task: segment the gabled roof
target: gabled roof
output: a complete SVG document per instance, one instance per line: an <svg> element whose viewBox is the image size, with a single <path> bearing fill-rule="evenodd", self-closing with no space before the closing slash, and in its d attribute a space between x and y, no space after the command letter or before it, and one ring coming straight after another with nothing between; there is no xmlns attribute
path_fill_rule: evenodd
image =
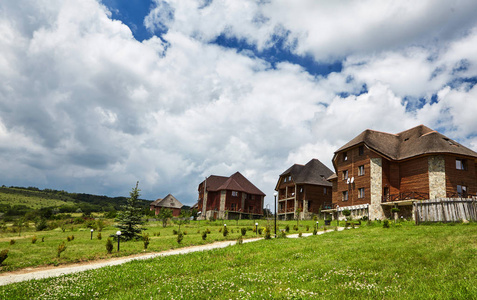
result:
<svg viewBox="0 0 477 300"><path fill-rule="evenodd" d="M169 208L182 208L183 204L170 194L168 194L165 198L161 199L160 198L154 201L149 205L153 206Z"/></svg>
<svg viewBox="0 0 477 300"><path fill-rule="evenodd" d="M423 125L420 125L399 133L395 134L386 133L367 129L335 152L335 158L337 153L360 144L364 144L371 149L392 160L401 160L425 154L431 154L448 153L474 157L477 158L477 153L470 149Z"/></svg>
<svg viewBox="0 0 477 300"><path fill-rule="evenodd" d="M296 164L293 165L279 176L291 176L293 180L296 184L311 184L325 186L331 186L333 185L326 179L334 173L317 159L311 159L308 163L304 165ZM276 191L278 188L278 184L277 182Z"/></svg>
<svg viewBox="0 0 477 300"><path fill-rule="evenodd" d="M206 178L207 187L207 191L213 191L228 190L244 192L248 194L251 194L265 196L265 194L254 185L238 171L229 177L227 177L212 175Z"/></svg>

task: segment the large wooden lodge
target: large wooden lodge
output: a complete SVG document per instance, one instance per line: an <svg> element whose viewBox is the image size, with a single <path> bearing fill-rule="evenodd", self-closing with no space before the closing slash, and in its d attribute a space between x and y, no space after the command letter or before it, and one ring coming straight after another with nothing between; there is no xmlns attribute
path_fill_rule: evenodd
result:
<svg viewBox="0 0 477 300"><path fill-rule="evenodd" d="M391 217L391 207L399 206L401 216L412 217L412 202L428 199L465 197L477 194L477 176L476 172L477 158L477 153L433 130L423 125L396 134L392 134L370 130L366 130L336 151L332 160L335 174L329 178L333 185L332 203L325 204L324 211L333 213L342 218L342 210L348 209L357 217L365 215L371 219L382 219Z"/></svg>

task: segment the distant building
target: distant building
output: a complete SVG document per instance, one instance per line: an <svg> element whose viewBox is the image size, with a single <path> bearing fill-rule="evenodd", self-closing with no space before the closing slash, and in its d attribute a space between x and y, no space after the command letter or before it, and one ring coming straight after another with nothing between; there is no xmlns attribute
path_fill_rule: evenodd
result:
<svg viewBox="0 0 477 300"><path fill-rule="evenodd" d="M318 214L325 203L331 203L332 197L332 184L326 179L334 173L317 159L312 159L306 165L295 164L282 173L279 178L275 189L278 193L278 201L277 214L278 218L283 220L296 218L299 210L299 217L301 219L309 219L314 214Z"/></svg>
<svg viewBox="0 0 477 300"><path fill-rule="evenodd" d="M263 214L263 207L265 194L240 173L237 172L229 177L211 175L198 185L198 190L199 196L197 205L198 210L201 214L200 219L218 219L253 218L260 218Z"/></svg>
<svg viewBox="0 0 477 300"><path fill-rule="evenodd" d="M161 209L166 208L171 209L174 217L178 217L180 215L183 204L170 194L168 194L165 198L161 199L160 198L154 201L150 204L150 209L151 211L155 211L155 215L158 215L161 210Z"/></svg>
<svg viewBox="0 0 477 300"><path fill-rule="evenodd" d="M412 211L414 202L427 199L465 197L477 194L477 175L476 171L477 153L433 130L423 125L419 125L403 132L395 134L366 130L336 151L333 158L333 164L336 173L328 179L333 183L333 197L327 211L332 212L342 218L342 209L349 209L355 217L366 215L371 219L391 218L391 207L399 206L401 216L413 217Z"/></svg>

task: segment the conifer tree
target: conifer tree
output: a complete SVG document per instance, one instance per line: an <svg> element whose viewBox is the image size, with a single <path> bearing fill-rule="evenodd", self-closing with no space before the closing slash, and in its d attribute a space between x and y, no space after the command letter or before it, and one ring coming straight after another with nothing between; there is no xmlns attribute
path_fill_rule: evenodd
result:
<svg viewBox="0 0 477 300"><path fill-rule="evenodd" d="M132 192L130 192L130 198L127 199L127 204L122 206L122 210L118 212L118 215L115 221L119 224L115 225L121 232L121 239L127 241L133 239L137 239L141 238L141 233L144 229L140 227L144 222L142 219L142 209L139 204L138 197L140 196L138 186L138 181L136 187L132 189Z"/></svg>

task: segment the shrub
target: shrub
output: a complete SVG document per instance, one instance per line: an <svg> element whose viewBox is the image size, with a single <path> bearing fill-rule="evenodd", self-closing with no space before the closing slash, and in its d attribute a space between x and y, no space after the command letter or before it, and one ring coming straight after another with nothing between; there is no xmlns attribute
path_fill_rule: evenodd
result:
<svg viewBox="0 0 477 300"><path fill-rule="evenodd" d="M228 234L228 230L227 226L224 225L223 231L223 235L225 238Z"/></svg>
<svg viewBox="0 0 477 300"><path fill-rule="evenodd" d="M106 244L106 249L108 254L111 254L113 249L113 247L112 240L109 238L108 237Z"/></svg>
<svg viewBox="0 0 477 300"><path fill-rule="evenodd" d="M271 239L271 232L270 227L266 227L265 230L265 239Z"/></svg>
<svg viewBox="0 0 477 300"><path fill-rule="evenodd" d="M187 235L187 231L183 231L183 235Z"/></svg>
<svg viewBox="0 0 477 300"><path fill-rule="evenodd" d="M246 235L247 229L245 228L241 228L241 235L244 236Z"/></svg>
<svg viewBox="0 0 477 300"><path fill-rule="evenodd" d="M98 240L101 240L102 239L102 235L101 232L98 232L97 237Z"/></svg>
<svg viewBox="0 0 477 300"><path fill-rule="evenodd" d="M33 236L32 239L32 244L35 244L37 240L37 236Z"/></svg>
<svg viewBox="0 0 477 300"><path fill-rule="evenodd" d="M220 232L218 233L222 232L222 228L219 228L218 232Z"/></svg>
<svg viewBox="0 0 477 300"><path fill-rule="evenodd" d="M44 242L45 236L44 238L43 236L41 241Z"/></svg>
<svg viewBox="0 0 477 300"><path fill-rule="evenodd" d="M309 225L306 225L306 231L309 231Z"/></svg>
<svg viewBox="0 0 477 300"><path fill-rule="evenodd" d="M313 235L317 235L317 232L316 227L313 231Z"/></svg>
<svg viewBox="0 0 477 300"><path fill-rule="evenodd" d="M400 211L401 210L397 207L393 207L392 209L391 207L391 212L396 213Z"/></svg>
<svg viewBox="0 0 477 300"><path fill-rule="evenodd" d="M286 231L285 230L281 230L280 233L279 238L287 238Z"/></svg>
<svg viewBox="0 0 477 300"><path fill-rule="evenodd" d="M178 233L178 231L174 229L173 230L173 235L177 235Z"/></svg>
<svg viewBox="0 0 477 300"><path fill-rule="evenodd" d="M212 232L208 229L210 228L206 228L206 233L209 234Z"/></svg>
<svg viewBox="0 0 477 300"><path fill-rule="evenodd" d="M261 235L262 235L263 230L264 229L260 227L259 229L258 227L258 234Z"/></svg>
<svg viewBox="0 0 477 300"><path fill-rule="evenodd" d="M286 225L285 230L287 233L291 230L290 229L289 225Z"/></svg>
<svg viewBox="0 0 477 300"><path fill-rule="evenodd" d="M351 215L351 211L347 209L346 209L342 211L342 214L347 217L349 217Z"/></svg>
<svg viewBox="0 0 477 300"><path fill-rule="evenodd" d="M367 221L368 219L368 217L366 216L364 216L360 219L363 221Z"/></svg>
<svg viewBox="0 0 477 300"><path fill-rule="evenodd" d="M241 234L237 240L237 243L235 244L242 245L243 243L243 238Z"/></svg>
<svg viewBox="0 0 477 300"><path fill-rule="evenodd" d="M16 241L13 239L10 240L10 245L14 245Z"/></svg>
<svg viewBox="0 0 477 300"><path fill-rule="evenodd" d="M293 229L296 231L298 231L298 226L296 225L294 225Z"/></svg>
<svg viewBox="0 0 477 300"><path fill-rule="evenodd" d="M47 222L46 219L42 218L38 219L37 219L35 223L35 227L36 231L42 231L48 228Z"/></svg>
<svg viewBox="0 0 477 300"><path fill-rule="evenodd" d="M183 239L183 235L182 232L179 232L177 235L177 241L179 245L181 243Z"/></svg>
<svg viewBox="0 0 477 300"><path fill-rule="evenodd" d="M302 232L299 232L298 237L302 237Z"/></svg>
<svg viewBox="0 0 477 300"><path fill-rule="evenodd" d="M97 221L96 219L96 226L97 230L101 232L102 230L105 226L104 221L102 219L98 219Z"/></svg>
<svg viewBox="0 0 477 300"><path fill-rule="evenodd" d="M389 221L390 220L385 219L387 220L384 220L383 224L383 228L390 228Z"/></svg>
<svg viewBox="0 0 477 300"><path fill-rule="evenodd" d="M70 242L71 241L71 237L69 236L67 236L67 241Z"/></svg>
<svg viewBox="0 0 477 300"><path fill-rule="evenodd" d="M7 259L9 250L7 249L5 249L1 251L0 254L0 265Z"/></svg>
<svg viewBox="0 0 477 300"><path fill-rule="evenodd" d="M57 253L57 257L60 258L60 254L66 250L66 246L64 242L62 242L59 246L58 244Z"/></svg>
<svg viewBox="0 0 477 300"><path fill-rule="evenodd" d="M204 231L202 234L202 239L205 241L207 237L207 231Z"/></svg>
<svg viewBox="0 0 477 300"><path fill-rule="evenodd" d="M142 237L144 248L146 250L150 242L149 235L150 234L144 233L143 232Z"/></svg>

